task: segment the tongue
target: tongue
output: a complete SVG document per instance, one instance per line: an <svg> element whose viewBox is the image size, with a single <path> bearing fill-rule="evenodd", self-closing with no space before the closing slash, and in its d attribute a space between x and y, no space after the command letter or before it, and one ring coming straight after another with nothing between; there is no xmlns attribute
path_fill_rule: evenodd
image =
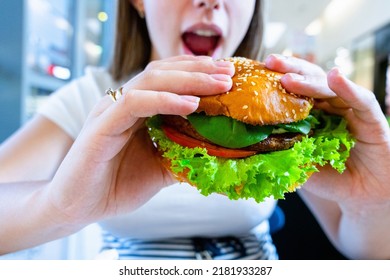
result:
<svg viewBox="0 0 390 280"><path fill-rule="evenodd" d="M191 52L196 55L211 55L212 51L216 48L218 42L219 36L202 36L192 33L185 33L183 36L184 43Z"/></svg>

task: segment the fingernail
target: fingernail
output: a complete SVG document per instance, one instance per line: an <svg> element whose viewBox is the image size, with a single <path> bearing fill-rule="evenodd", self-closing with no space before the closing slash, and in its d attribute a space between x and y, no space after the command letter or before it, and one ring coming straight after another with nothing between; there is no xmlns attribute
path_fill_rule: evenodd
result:
<svg viewBox="0 0 390 280"><path fill-rule="evenodd" d="M198 104L200 100L200 98L195 96L183 95L185 96L180 96L182 100L188 102Z"/></svg>
<svg viewBox="0 0 390 280"><path fill-rule="evenodd" d="M231 77L229 75L221 74L211 74L210 76L214 79L220 81L229 82L231 81Z"/></svg>
<svg viewBox="0 0 390 280"><path fill-rule="evenodd" d="M195 57L201 60L212 60L212 57L211 56L199 55L201 56L197 56Z"/></svg>
<svg viewBox="0 0 390 280"><path fill-rule="evenodd" d="M345 76L345 75L342 70L338 67L335 67L331 70L336 71L334 72L338 74L337 75L341 76Z"/></svg>
<svg viewBox="0 0 390 280"><path fill-rule="evenodd" d="M221 67L229 67L233 66L233 63L229 61L219 60L214 62L216 66Z"/></svg>
<svg viewBox="0 0 390 280"><path fill-rule="evenodd" d="M279 59L283 60L287 59L287 56L279 54L272 54L273 56Z"/></svg>
<svg viewBox="0 0 390 280"><path fill-rule="evenodd" d="M305 77L301 75L294 73L290 73L288 74L293 80L298 81L304 81L305 79Z"/></svg>
<svg viewBox="0 0 390 280"><path fill-rule="evenodd" d="M277 58L275 59L282 60L286 60L287 58L288 57L280 54L270 54L266 59L265 61L268 62L271 58L271 60Z"/></svg>

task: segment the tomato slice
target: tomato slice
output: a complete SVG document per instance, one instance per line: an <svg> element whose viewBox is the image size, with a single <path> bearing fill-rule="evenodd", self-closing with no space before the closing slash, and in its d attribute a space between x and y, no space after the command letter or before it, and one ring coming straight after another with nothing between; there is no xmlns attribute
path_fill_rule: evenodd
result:
<svg viewBox="0 0 390 280"><path fill-rule="evenodd" d="M218 146L198 140L183 134L179 132L173 128L168 126L162 126L162 129L166 136L172 141L178 144L189 148L193 148L197 147L206 148L208 155L226 158L242 158L254 155L256 152L254 151L242 150L225 148L220 146Z"/></svg>

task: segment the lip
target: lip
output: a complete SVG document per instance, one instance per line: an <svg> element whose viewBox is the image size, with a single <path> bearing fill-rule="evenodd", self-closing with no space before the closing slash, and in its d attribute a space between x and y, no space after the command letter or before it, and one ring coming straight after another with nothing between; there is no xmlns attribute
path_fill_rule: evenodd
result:
<svg viewBox="0 0 390 280"><path fill-rule="evenodd" d="M184 31L183 33L190 32L196 33L196 32L200 31L209 32L214 34L214 36L221 36L222 38L223 33L221 28L218 26L214 24L199 23L192 26L185 30Z"/></svg>
<svg viewBox="0 0 390 280"><path fill-rule="evenodd" d="M193 33L204 36L218 36L219 40L217 45L213 52L210 56L214 58L215 58L219 55L217 55L218 51L221 47L223 40L224 36L223 35L223 30L218 25L214 24L201 23L197 23L184 30L182 33L182 38L185 33ZM183 41L182 40L182 44L184 51L184 53L187 54L193 55L193 54Z"/></svg>

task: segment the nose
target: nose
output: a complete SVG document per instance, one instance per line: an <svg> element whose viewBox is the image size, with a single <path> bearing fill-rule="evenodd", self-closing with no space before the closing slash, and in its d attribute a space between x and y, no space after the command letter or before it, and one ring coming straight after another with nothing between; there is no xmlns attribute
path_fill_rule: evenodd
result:
<svg viewBox="0 0 390 280"><path fill-rule="evenodd" d="M215 9L219 9L221 5L221 0L193 0L195 7L200 8L204 8L212 10Z"/></svg>

